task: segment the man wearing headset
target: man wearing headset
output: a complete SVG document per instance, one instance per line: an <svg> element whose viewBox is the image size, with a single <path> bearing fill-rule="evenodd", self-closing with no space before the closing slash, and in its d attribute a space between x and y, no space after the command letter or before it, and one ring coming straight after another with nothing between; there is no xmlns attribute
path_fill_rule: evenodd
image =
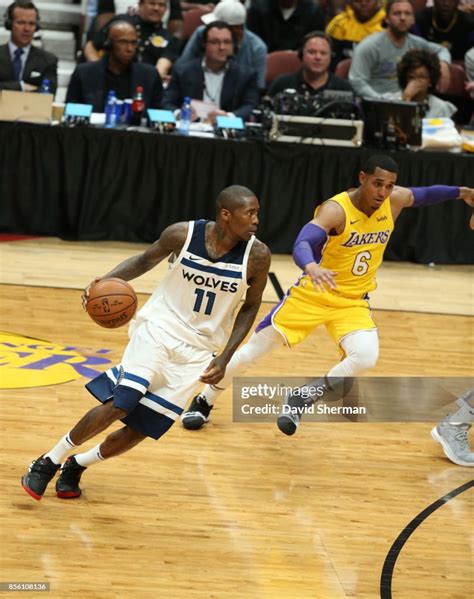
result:
<svg viewBox="0 0 474 599"><path fill-rule="evenodd" d="M16 0L7 7L4 17L5 28L11 31L11 36L8 43L0 47L0 89L23 91L37 91L44 79L49 80L51 93L55 93L57 86L57 57L51 53L32 45L34 33L39 29L39 12L33 3L25 0Z"/></svg>
<svg viewBox="0 0 474 599"><path fill-rule="evenodd" d="M109 27L105 47L106 52L103 58L96 62L84 63L77 66L70 81L65 102L92 104L94 112L104 112L108 90L114 90L118 99L132 98L137 86L141 86L143 90L143 97L146 108L157 108L160 104L162 96L162 84L157 70L151 65L137 62L136 57L138 40L135 27L126 21L113 21Z"/></svg>
<svg viewBox="0 0 474 599"><path fill-rule="evenodd" d="M91 33L84 48L84 53L88 61L96 61L100 59L110 24L115 21L129 21L136 29L138 38L137 55L137 60L155 66L162 78L169 75L173 64L179 57L179 40L164 26L163 21L169 0L138 0L137 11L133 14L117 14L110 23L95 33Z"/></svg>
<svg viewBox="0 0 474 599"><path fill-rule="evenodd" d="M216 106L215 110L211 111L208 116L212 124L217 116L232 114L247 120L259 102L259 93L257 85L257 75L256 71L238 64L231 59L236 47L236 39L229 25L222 21L214 21L207 25L203 32L202 41L204 48L204 57L189 61L175 66L170 83L164 95L163 105L166 109L173 110L180 108L186 96L196 100L203 100ZM197 117L193 113L193 120Z"/></svg>
<svg viewBox="0 0 474 599"><path fill-rule="evenodd" d="M328 35L321 31L314 31L309 33L304 37L298 54L302 64L302 68L294 73L280 75L271 84L268 91L268 95L273 96L287 89L292 89L301 94L308 94L312 95L327 90L352 91L352 86L348 81L337 76L330 72L332 53L332 42Z"/></svg>
<svg viewBox="0 0 474 599"><path fill-rule="evenodd" d="M259 89L263 90L266 86L266 74L267 48L264 42L255 34L245 27L247 11L244 5L239 0L221 0L215 7L213 11L202 16L201 20L204 24L196 29L189 39L176 65L197 58L202 58L203 52L202 35L206 25L215 21L223 21L230 26L237 42L237 50L234 56L234 61L242 66L257 70L257 80Z"/></svg>

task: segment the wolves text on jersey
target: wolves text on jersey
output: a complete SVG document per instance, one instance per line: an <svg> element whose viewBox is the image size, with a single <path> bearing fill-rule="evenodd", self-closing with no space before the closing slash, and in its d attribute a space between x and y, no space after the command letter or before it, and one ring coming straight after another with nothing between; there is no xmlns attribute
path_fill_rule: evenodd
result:
<svg viewBox="0 0 474 599"><path fill-rule="evenodd" d="M216 289L220 290L224 292L236 293L238 290L239 282L230 282L211 276L204 276L194 273L182 270L183 277L187 280L194 283L196 285L202 287L207 287L212 289Z"/></svg>

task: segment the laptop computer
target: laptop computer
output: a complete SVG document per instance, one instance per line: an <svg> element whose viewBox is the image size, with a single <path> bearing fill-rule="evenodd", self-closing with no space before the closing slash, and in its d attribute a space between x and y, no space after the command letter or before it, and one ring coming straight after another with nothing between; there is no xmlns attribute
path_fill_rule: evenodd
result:
<svg viewBox="0 0 474 599"><path fill-rule="evenodd" d="M47 94L6 90L0 91L0 120L7 121L34 122L32 123L50 124L52 113L53 94Z"/></svg>

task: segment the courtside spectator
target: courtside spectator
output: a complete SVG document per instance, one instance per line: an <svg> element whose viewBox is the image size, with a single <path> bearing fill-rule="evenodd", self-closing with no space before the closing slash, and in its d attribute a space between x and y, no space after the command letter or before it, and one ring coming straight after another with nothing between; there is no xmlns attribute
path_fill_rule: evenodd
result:
<svg viewBox="0 0 474 599"><path fill-rule="evenodd" d="M91 35L84 49L84 53L88 60L97 60L101 57L110 24L115 21L129 21L136 29L138 38L137 59L142 62L156 66L162 79L167 76L179 55L179 40L166 29L163 24L163 19L167 6L167 0L139 0L138 9L135 14L123 14L117 15L104 27L98 32Z"/></svg>
<svg viewBox="0 0 474 599"><path fill-rule="evenodd" d="M398 63L407 51L414 49L422 49L435 53L441 61L441 75L438 87L441 92L445 91L448 87L450 78L449 69L451 58L449 51L440 45L426 40L409 32L414 23L413 5L407 0L387 0L386 15L387 30L372 34L363 40L354 50L351 67L349 73L349 78L356 93L360 97L380 99L385 93L395 93L399 90L396 67Z"/></svg>
<svg viewBox="0 0 474 599"><path fill-rule="evenodd" d="M391 99L400 100L425 104L426 110L425 117L430 118L449 118L456 113L457 109L453 104L438 97L434 94L440 75L440 62L437 56L429 51L414 49L407 52L400 61L397 66L397 73L399 86L401 91L389 96Z"/></svg>
<svg viewBox="0 0 474 599"><path fill-rule="evenodd" d="M434 5L421 11L416 14L416 22L413 32L430 41L438 43L447 48L450 52L453 60L463 60L465 54L470 48L474 46L474 17L466 12L461 12L458 8L459 4L459 0L434 0Z"/></svg>
<svg viewBox="0 0 474 599"><path fill-rule="evenodd" d="M223 0L216 6L214 11L202 17L202 21L206 24L217 20L225 22L230 26L237 44L237 48L233 58L236 62L242 66L256 70L257 74L257 82L260 89L265 87L266 64L267 48L264 42L255 34L245 28L245 24L247 12L244 6L237 0ZM205 26L203 25L194 31L176 64L202 57L204 53L204 47L202 43L202 36Z"/></svg>
<svg viewBox="0 0 474 599"><path fill-rule="evenodd" d="M98 61L78 65L72 75L67 92L66 102L89 104L93 106L94 112L103 112L109 91L114 90L117 98L122 100L132 98L138 85L143 87L143 97L146 108L158 108L161 102L163 90L161 81L156 69L150 65L135 61L138 41L135 27L127 21L113 21L108 30L108 36L105 46L106 54Z"/></svg>
<svg viewBox="0 0 474 599"><path fill-rule="evenodd" d="M352 91L352 87L348 81L340 78L332 74L329 70L331 62L331 41L329 37L322 32L311 32L304 38L300 53L302 60L302 68L295 73L279 75L272 83L268 91L268 95L273 96L277 93L289 89L294 89L297 93L304 94L313 94L321 92L327 89L332 90Z"/></svg>
<svg viewBox="0 0 474 599"><path fill-rule="evenodd" d="M38 90L44 80L48 80L51 93L55 93L57 86L57 66L58 60L55 55L32 45L33 37L39 26L39 11L32 2L17 0L8 6L6 13L5 24L6 29L11 31L9 42L0 47L0 89L32 92Z"/></svg>
<svg viewBox="0 0 474 599"><path fill-rule="evenodd" d="M383 30L383 25L386 14L384 9L381 5L380 0L348 0L344 10L338 14L331 20L326 28L326 32L333 40L334 56L337 62L345 58L351 57L355 45L371 34Z"/></svg>
<svg viewBox="0 0 474 599"><path fill-rule="evenodd" d="M214 122L217 115L233 114L246 120L257 106L259 101L259 93L257 85L256 72L240 65L230 59L236 42L229 25L220 21L215 21L206 26L202 37L205 49L203 59L199 58L176 66L173 70L171 81L164 95L163 105L166 109L175 110L180 108L186 96L196 100L203 100L214 105L216 109L209 112L209 121ZM194 112L193 120L197 119Z"/></svg>

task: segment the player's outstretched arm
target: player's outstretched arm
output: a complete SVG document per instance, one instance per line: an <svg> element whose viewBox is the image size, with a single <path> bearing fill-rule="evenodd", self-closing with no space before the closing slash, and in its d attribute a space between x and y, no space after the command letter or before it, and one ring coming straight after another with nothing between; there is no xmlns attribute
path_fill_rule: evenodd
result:
<svg viewBox="0 0 474 599"><path fill-rule="evenodd" d="M408 188L395 186L391 195L392 211L394 218L397 218L402 209L408 207L423 207L438 204L448 200L462 199L469 207L474 208L474 189L467 187L450 186L440 185L435 185L426 187L412 187Z"/></svg>
<svg viewBox="0 0 474 599"><path fill-rule="evenodd" d="M227 365L235 352L250 330L254 322L261 304L263 292L266 285L272 255L266 245L255 239L248 261L248 281L249 285L243 304L238 313L229 339L221 354L213 359L200 378L205 384L217 384L224 376Z"/></svg>
<svg viewBox="0 0 474 599"><path fill-rule="evenodd" d="M138 277L151 269L172 253L178 254L181 250L185 242L188 229L188 222L181 222L168 226L162 233L159 239L155 242L141 254L129 258L122 262L106 274L101 277L96 277L85 289L82 298L84 307L87 302L90 286L102 278L116 277L128 281Z"/></svg>
<svg viewBox="0 0 474 599"><path fill-rule="evenodd" d="M342 208L338 203L331 201L327 201L319 209L316 217L302 228L293 246L293 258L295 262L305 273L311 277L314 287L324 293L326 285L331 289L336 288L336 283L334 277L337 273L318 266L322 256L322 251L327 241L329 234L340 234L344 230L345 224L345 214Z"/></svg>

